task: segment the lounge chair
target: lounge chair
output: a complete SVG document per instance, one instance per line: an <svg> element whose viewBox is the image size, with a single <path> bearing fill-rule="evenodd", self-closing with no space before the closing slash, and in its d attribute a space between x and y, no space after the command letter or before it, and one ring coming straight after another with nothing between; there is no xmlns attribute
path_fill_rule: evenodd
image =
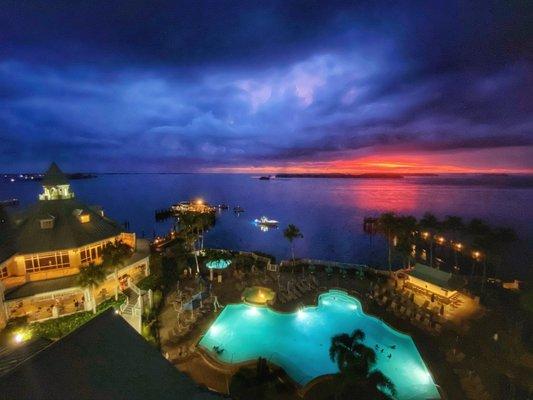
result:
<svg viewBox="0 0 533 400"><path fill-rule="evenodd" d="M289 290L287 293L287 298L289 301L296 300L297 298L297 296L291 291L293 290Z"/></svg>
<svg viewBox="0 0 533 400"><path fill-rule="evenodd" d="M301 294L299 290L297 289L295 285L290 285L289 292L290 292L298 298Z"/></svg>
<svg viewBox="0 0 533 400"><path fill-rule="evenodd" d="M300 281L298 282L296 282L294 286L295 286L295 288L299 290L302 294L308 291L308 287L307 287Z"/></svg>

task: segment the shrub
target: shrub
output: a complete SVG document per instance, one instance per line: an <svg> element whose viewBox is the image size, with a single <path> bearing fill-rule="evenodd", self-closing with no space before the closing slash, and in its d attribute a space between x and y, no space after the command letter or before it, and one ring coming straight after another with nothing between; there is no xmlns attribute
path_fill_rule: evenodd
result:
<svg viewBox="0 0 533 400"><path fill-rule="evenodd" d="M161 303L163 296L162 291L160 290L155 290L153 293L153 308L157 310L161 304Z"/></svg>
<svg viewBox="0 0 533 400"><path fill-rule="evenodd" d="M95 315L91 311L86 311L54 319L47 320L42 322L37 322L33 323L28 326L32 336L36 336L51 339L56 339L64 336L92 319ZM111 307L119 308L119 307L125 300L125 296L121 293L117 302L112 298L109 299L97 306L97 315Z"/></svg>
<svg viewBox="0 0 533 400"><path fill-rule="evenodd" d="M139 281L137 285L140 289L144 290L148 290L150 289L155 290L160 288L162 284L162 278L161 274L157 273L153 273Z"/></svg>

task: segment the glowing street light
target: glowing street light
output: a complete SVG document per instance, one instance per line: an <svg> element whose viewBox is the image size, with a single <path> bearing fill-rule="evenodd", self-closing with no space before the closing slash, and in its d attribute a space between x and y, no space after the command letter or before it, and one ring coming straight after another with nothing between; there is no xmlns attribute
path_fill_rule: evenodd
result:
<svg viewBox="0 0 533 400"><path fill-rule="evenodd" d="M31 331L28 329L24 329L17 331L14 335L14 342L17 344L19 344L28 340L31 338Z"/></svg>
<svg viewBox="0 0 533 400"><path fill-rule="evenodd" d="M430 261L430 267L434 266L433 265L433 241L432 239L429 243ZM421 233L422 237L426 240L429 238L430 234L429 232L425 231Z"/></svg>

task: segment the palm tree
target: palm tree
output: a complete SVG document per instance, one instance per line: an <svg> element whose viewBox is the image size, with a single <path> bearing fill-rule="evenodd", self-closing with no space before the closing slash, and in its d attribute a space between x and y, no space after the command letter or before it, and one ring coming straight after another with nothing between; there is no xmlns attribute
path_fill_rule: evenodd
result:
<svg viewBox="0 0 533 400"><path fill-rule="evenodd" d="M331 340L331 345L329 351L330 359L338 364L339 372L336 377L339 381L338 390L335 397L339 399L357 398L362 400L369 399L392 399L396 392L394 384L381 371L374 369L376 362L376 355L374 350L364 345L363 343L365 336L363 330L358 329L353 331L351 335L346 333L335 335Z"/></svg>
<svg viewBox="0 0 533 400"><path fill-rule="evenodd" d="M283 234L285 238L289 241L291 249L292 260L293 262L293 270L294 272L295 263L294 242L294 240L299 238L303 238L303 235L298 227L292 224L289 224L287 228L284 230Z"/></svg>
<svg viewBox="0 0 533 400"><path fill-rule="evenodd" d="M430 256L430 267L433 267L433 252L434 236L436 232L441 228L441 224L437 218L433 214L429 213L425 213L419 222L420 227L424 230L429 232Z"/></svg>
<svg viewBox="0 0 533 400"><path fill-rule="evenodd" d="M417 221L415 217L411 216L400 216L396 218L395 228L397 240L397 242L395 245L397 252L401 254L405 261L406 266L410 266L412 247L414 239L415 230L417 229Z"/></svg>
<svg viewBox="0 0 533 400"><path fill-rule="evenodd" d="M115 280L115 300L118 300L118 290L119 286L118 277L118 272L119 266L124 266L127 259L132 255L133 249L127 244L120 240L116 240L107 244L103 247L102 255L103 261L103 265L108 268L113 268L114 272Z"/></svg>
<svg viewBox="0 0 533 400"><path fill-rule="evenodd" d="M186 241L190 249L194 255L196 267L196 272L199 273L199 266L198 259L196 251L196 243L198 239L199 235L199 228L200 224L199 219L196 213L190 212L184 212L179 214L179 221L180 227L185 236Z"/></svg>
<svg viewBox="0 0 533 400"><path fill-rule="evenodd" d="M98 265L91 263L86 267L81 268L77 278L77 283L82 287L91 289L92 305L93 314L96 314L96 303L95 290L98 285L105 280L106 274L105 270L102 265Z"/></svg>
<svg viewBox="0 0 533 400"><path fill-rule="evenodd" d="M452 241L454 242L453 246L454 258L454 263L456 268L459 268L458 263L458 255L457 238L458 232L464 229L464 225L463 221L461 217L455 216L447 215L443 223L444 228L452 233Z"/></svg>
<svg viewBox="0 0 533 400"><path fill-rule="evenodd" d="M481 225L477 225L483 227L483 229L477 231L479 232L488 232L486 233L477 235L473 243L479 248L483 249L484 253L482 256L483 260L483 271L481 292L484 293L487 271L487 258L490 257L492 261L491 263L493 266L501 264L504 250L511 243L517 240L517 235L511 228L499 228L492 230L487 226L488 230Z"/></svg>
<svg viewBox="0 0 533 400"><path fill-rule="evenodd" d="M389 272L391 271L392 257L392 243L393 237L397 227L397 219L395 213L382 213L378 219L377 224L377 229L386 236L387 241L388 259L388 264Z"/></svg>
<svg viewBox="0 0 533 400"><path fill-rule="evenodd" d="M446 215L445 220L444 219L443 224L444 228L450 231L456 236L458 232L464 228L464 224L462 218L457 216ZM452 239L456 240L458 238L454 237Z"/></svg>
<svg viewBox="0 0 533 400"><path fill-rule="evenodd" d="M482 220L477 218L473 218L469 223L466 228L469 234L476 236L481 236L485 235L490 234L491 230L490 226L489 226Z"/></svg>

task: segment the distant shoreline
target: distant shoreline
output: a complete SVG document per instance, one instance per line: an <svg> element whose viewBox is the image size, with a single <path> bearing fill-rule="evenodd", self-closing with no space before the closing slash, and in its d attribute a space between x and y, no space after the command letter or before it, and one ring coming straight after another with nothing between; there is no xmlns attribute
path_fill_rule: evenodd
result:
<svg viewBox="0 0 533 400"><path fill-rule="evenodd" d="M398 174L396 173L374 173L352 174L328 173L319 173L315 174L311 173L298 173L296 174L285 173L281 174L276 174L275 177L278 178L317 178L340 179L403 179L404 177L415 176L438 176L437 174L429 173Z"/></svg>

